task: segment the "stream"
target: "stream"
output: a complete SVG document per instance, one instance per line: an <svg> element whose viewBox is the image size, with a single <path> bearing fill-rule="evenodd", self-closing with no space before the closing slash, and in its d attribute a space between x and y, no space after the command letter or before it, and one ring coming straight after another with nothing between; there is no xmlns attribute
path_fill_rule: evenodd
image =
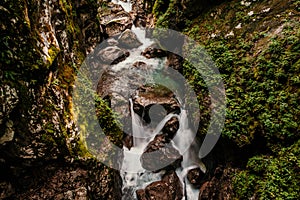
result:
<svg viewBox="0 0 300 200"><path fill-rule="evenodd" d="M123 195L122 200L134 200L139 199L137 196L137 191L144 189L150 184L161 180L166 172L165 169L154 172L144 169L141 161L141 157L150 142L154 140L156 136L160 135L163 129L171 118L177 118L179 123L179 127L174 137L170 142L170 145L179 152L182 157L181 165L175 169L176 174L179 179L179 185L181 185L182 193L182 200L193 200L198 199L199 193L199 188L196 188L188 181L187 176L188 171L199 167L204 174L206 170L204 165L199 158L195 160L197 153L192 151L191 149L186 150L194 140L193 132L189 127L190 122L187 116L187 111L180 98L179 97L175 97L180 107L180 111L177 113L172 112L163 116L162 120L156 124L152 124L146 123L144 119L135 112L133 99L129 98L128 100L130 116L131 116L132 133L133 139L131 149L125 146L123 147L124 157L121 167L120 173L122 178L123 185L122 190ZM142 45L130 51L130 55L124 60L112 66L112 70L116 72L120 71L135 62L143 62L155 67L157 69L163 68L166 64L166 58L154 58L148 59L141 55L142 51L155 42L146 37L146 32L144 27L137 27L133 25L131 30L137 37L142 44ZM112 0L113 3L121 5L126 12L131 12L132 3L129 1L126 2L118 0ZM121 82L125 84L126 78ZM194 148L200 148L197 144ZM120 75L120 80L123 76L127 75ZM157 108L163 110L162 106ZM120 90L120 88L115 88L115 90ZM134 73L139 73L135 71Z"/></svg>

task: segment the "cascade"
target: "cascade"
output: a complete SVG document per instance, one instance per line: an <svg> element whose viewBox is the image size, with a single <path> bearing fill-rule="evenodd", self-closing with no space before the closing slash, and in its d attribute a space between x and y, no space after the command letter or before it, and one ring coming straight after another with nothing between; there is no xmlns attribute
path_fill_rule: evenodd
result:
<svg viewBox="0 0 300 200"><path fill-rule="evenodd" d="M174 148L178 150L183 157L183 159L180 167L176 169L176 173L180 180L183 190L183 200L191 200L198 199L199 189L194 188L187 179L187 174L190 169L199 167L204 173L206 170L204 165L200 159L195 159L199 152L193 152L188 148L195 138L193 132L189 127L189 120L187 116L187 110L184 109L184 105L180 105L180 114L175 114L171 113L165 116L154 128L145 123L142 117L135 113L133 106L133 99L128 99L130 105L129 110L131 118L133 142L133 146L129 149L125 146L123 147L124 157L122 164L120 173L122 178L123 184L122 191L123 195L122 200L126 200L130 199L135 200L137 199L136 192L139 189L144 189L145 187L153 182L161 180L165 170L154 173L143 168L141 164L141 156L149 143L153 140L155 136L159 134L165 125L172 117L176 117L179 122L179 128L175 136L171 142ZM147 59L141 55L141 51L142 51L153 43L150 39L146 37L146 32L144 28L133 26L131 30L136 34L138 38L143 44L139 47L130 52L130 56L123 61L117 64L112 66L113 71L117 71L137 61L142 61L153 66L160 67L164 64L166 58L161 58ZM121 5L126 12L130 12L132 5L130 1L125 2L118 0L112 0L112 2ZM198 144L193 144L193 149L199 149ZM176 100L181 104L180 98Z"/></svg>

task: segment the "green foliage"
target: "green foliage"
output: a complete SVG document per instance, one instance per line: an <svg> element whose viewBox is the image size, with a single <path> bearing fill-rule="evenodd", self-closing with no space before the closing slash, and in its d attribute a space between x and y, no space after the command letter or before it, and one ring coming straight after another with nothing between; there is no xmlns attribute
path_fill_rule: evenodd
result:
<svg viewBox="0 0 300 200"><path fill-rule="evenodd" d="M284 30L284 36L280 37L276 36L272 38L267 45L267 48L255 58L249 57L249 50L253 49L254 41L248 41L241 38L237 39L236 43L231 43L224 39L218 40L212 40L207 43L206 47L213 57L220 71L223 76L226 87L227 105L227 114L225 128L223 134L228 137L234 139L240 146L251 143L256 133L260 134L267 138L269 142L280 139L283 143L291 141L300 136L294 133L300 132L299 127L296 122L299 121L300 109L298 102L299 96L299 80L297 72L300 68L298 59L299 45L299 35L296 34L299 30L299 23L296 24L297 29L290 30L287 26Z"/></svg>
<svg viewBox="0 0 300 200"><path fill-rule="evenodd" d="M153 8L153 12L157 20L156 25L158 27L164 27L166 28L179 29L175 26L181 23L183 23L183 12L179 9L178 8L178 3L176 0L172 0L164 2L160 1L162 0L157 0Z"/></svg>
<svg viewBox="0 0 300 200"><path fill-rule="evenodd" d="M152 13L153 13L155 17L162 16L167 10L169 6L170 1L158 0L156 0L154 4L152 9Z"/></svg>
<svg viewBox="0 0 300 200"><path fill-rule="evenodd" d="M287 148L283 148L279 151L277 155L273 156L265 156L267 155L256 156L248 160L247 170L239 172L233 179L234 181L234 186L236 189L236 197L240 199L255 197L257 199L300 199L300 176L299 171L300 167L300 163L299 159L300 155L300 139L296 143Z"/></svg>
<svg viewBox="0 0 300 200"><path fill-rule="evenodd" d="M241 5L240 1L227 2L200 15L186 24L185 33L204 45L218 67L223 78L226 90L226 100L227 106L225 126L222 133L222 137L228 138L242 148L253 145L252 141L258 138L266 141L265 149L257 149L256 152L264 152L265 155L259 154L249 159L246 169L242 169L234 178L233 187L237 199L299 199L299 160L300 107L299 103L300 95L300 79L299 75L300 67L300 39L299 6L299 0L293 0L288 4L284 1L275 1L271 2L263 0L252 2L250 6ZM198 95L198 98L205 101L208 94L205 88L205 82L201 79L201 75L187 62L183 66L184 74L193 86ZM158 23L171 28L171 23L176 23L176 19L165 21L169 19L168 12L158 16ZM202 116L204 122L209 120L209 114ZM176 18L175 11L170 11L171 15ZM242 24L239 28L235 28L238 24ZM264 11L267 6L270 10ZM227 36L232 31L233 35ZM210 112L206 108L206 113Z"/></svg>
<svg viewBox="0 0 300 200"><path fill-rule="evenodd" d="M111 142L119 146L122 146L122 136L123 138L122 126L120 122L118 121L118 117L116 113L114 113L105 101L97 95L95 97L96 114L98 117L99 123L102 129L106 136L108 136Z"/></svg>
<svg viewBox="0 0 300 200"><path fill-rule="evenodd" d="M73 98L75 113L77 124L79 128L80 134L80 141L90 153L94 155L98 155L98 150L102 148L105 144L105 140L106 136L110 141L112 143L120 147L122 146L122 141L123 135L122 126L118 120L118 116L114 113L105 101L94 92L91 80L88 76L88 70L85 71L87 65L84 64L81 69L78 75L76 85L76 89L74 92ZM92 143L94 144L92 147L87 145ZM100 155L105 157L107 155ZM105 149L108 151L111 149Z"/></svg>

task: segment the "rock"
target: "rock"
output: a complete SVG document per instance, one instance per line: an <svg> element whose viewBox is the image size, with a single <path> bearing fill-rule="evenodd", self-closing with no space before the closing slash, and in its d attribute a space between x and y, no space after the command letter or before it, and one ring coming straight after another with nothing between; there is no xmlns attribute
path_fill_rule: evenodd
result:
<svg viewBox="0 0 300 200"><path fill-rule="evenodd" d="M18 194L15 194L12 199L59 199L81 200L92 199L107 199L112 200L117 199L121 199L121 187L117 186L121 184L121 178L118 174L118 171L110 169L95 161L91 160L87 160L85 161L76 161L72 163L65 163L61 166L54 164L47 165L38 167L33 171L26 172L24 179L16 179L16 184L18 184ZM12 190L8 185L6 190L8 192ZM2 190L2 184L1 182L0 187ZM47 184L43 183L47 182Z"/></svg>
<svg viewBox="0 0 300 200"><path fill-rule="evenodd" d="M146 70L150 67L144 62L140 61L136 61L133 65L135 67L140 69L144 69Z"/></svg>
<svg viewBox="0 0 300 200"><path fill-rule="evenodd" d="M123 50L116 46L110 47L112 46L108 47L107 47L99 51L99 53L97 54L104 63L109 64L116 64L124 60L129 56L129 52L127 52Z"/></svg>
<svg viewBox="0 0 300 200"><path fill-rule="evenodd" d="M129 149L130 150L133 145L133 136L126 134L124 134L123 139L123 145Z"/></svg>
<svg viewBox="0 0 300 200"><path fill-rule="evenodd" d="M142 45L142 44L137 37L135 33L128 29L127 29L119 36L118 40L121 46L122 45L124 47L129 49L136 48Z"/></svg>
<svg viewBox="0 0 300 200"><path fill-rule="evenodd" d="M192 169L188 171L187 178L191 184L197 187L200 187L203 182L205 174L205 172L204 174L200 168L195 168L193 169Z"/></svg>
<svg viewBox="0 0 300 200"><path fill-rule="evenodd" d="M142 16L137 16L135 17L133 22L136 27L146 27L147 23L147 21L146 17Z"/></svg>
<svg viewBox="0 0 300 200"><path fill-rule="evenodd" d="M109 37L120 33L132 27L132 20L130 14L124 11L122 7L119 5L109 2L106 8L99 8L98 12L98 16L100 20L100 24L102 24L105 28L105 32Z"/></svg>
<svg viewBox="0 0 300 200"><path fill-rule="evenodd" d="M81 31L83 36L82 41L83 45L82 46L84 47L87 54L91 52L92 52L96 45L100 43L104 38L105 34L103 29L103 25L100 25L96 16L97 14L97 7L94 5L86 1L77 1L76 4L78 4L76 8L76 12L78 19L79 27ZM63 29L64 24L62 22L58 22L57 25L61 27L54 27L57 29Z"/></svg>
<svg viewBox="0 0 300 200"><path fill-rule="evenodd" d="M14 121L10 120L6 122L5 126L5 130L4 134L0 137L0 145L4 144L5 142L9 142L13 140L14 136L14 132L15 132L13 129L13 122Z"/></svg>
<svg viewBox="0 0 300 200"><path fill-rule="evenodd" d="M86 200L88 199L87 192L87 188L85 187L80 187L76 189L75 190L75 200Z"/></svg>
<svg viewBox="0 0 300 200"><path fill-rule="evenodd" d="M179 151L174 148L170 143L170 138L169 140L166 134L161 134L156 136L155 136L154 140L149 143L141 157L141 163L143 168L150 171L157 172L162 169L174 169L179 168L183 158L182 155L180 155Z"/></svg>
<svg viewBox="0 0 300 200"><path fill-rule="evenodd" d="M142 86L138 88L137 94L133 100L134 104L134 111L142 117L143 117L145 121L149 123L150 122L149 111L152 105L160 105L166 110L166 114L172 113L180 113L180 106L178 102L174 96L174 93L167 88L163 86Z"/></svg>
<svg viewBox="0 0 300 200"><path fill-rule="evenodd" d="M111 36L116 35L127 29L131 29L132 25L133 24L129 23L127 18L118 18L120 19L115 19L108 22L107 23L105 26L105 29L108 36Z"/></svg>
<svg viewBox="0 0 300 200"><path fill-rule="evenodd" d="M178 130L179 128L179 121L177 117L172 117L165 125L162 130L163 133L167 134L168 138L173 139L173 138Z"/></svg>
<svg viewBox="0 0 300 200"><path fill-rule="evenodd" d="M135 2L132 7L132 12L134 16L132 17L134 22L135 26L140 27L144 27L148 25L147 22L147 13L150 13L146 11L150 11L152 9L146 7L147 2L145 1L135 1Z"/></svg>
<svg viewBox="0 0 300 200"><path fill-rule="evenodd" d="M4 120L7 119L11 112L16 106L19 101L19 100L16 89L11 87L11 86L5 84L1 84L0 89L0 101L1 105L0 110L0 126ZM1 133L0 135L1 137Z"/></svg>
<svg viewBox="0 0 300 200"><path fill-rule="evenodd" d="M182 67L184 59L180 56L176 54L168 52L167 59L167 66L172 68L176 70L181 73L182 73L183 68Z"/></svg>
<svg viewBox="0 0 300 200"><path fill-rule="evenodd" d="M123 188L122 193L122 199L125 200L136 200L136 198L134 198L134 194L135 190L134 192L134 187L128 187L130 188L125 187L127 188Z"/></svg>
<svg viewBox="0 0 300 200"><path fill-rule="evenodd" d="M113 38L108 38L106 41L109 47L110 46L116 46L120 43L115 39Z"/></svg>
<svg viewBox="0 0 300 200"><path fill-rule="evenodd" d="M238 171L237 170L233 168L228 167L230 168L217 167L211 179L206 181L201 185L199 195L199 199L209 200L210 199L224 199L226 200L233 199L233 195L234 193L232 185L232 174L236 173Z"/></svg>
<svg viewBox="0 0 300 200"><path fill-rule="evenodd" d="M147 197L144 189L140 189L136 191L136 193L138 200L148 200L148 198Z"/></svg>
<svg viewBox="0 0 300 200"><path fill-rule="evenodd" d="M166 51L162 50L158 45L158 44L155 43L151 45L145 49L142 53L142 55L149 59L152 58L158 58L165 57L167 55Z"/></svg>
<svg viewBox="0 0 300 200"><path fill-rule="evenodd" d="M0 68L0 125L0 141L5 143L0 145L0 199L64 199L68 198L75 199L121 199L121 181L117 171L110 170L102 164L88 159L87 152L79 138L80 134L71 110L75 71L75 66L79 67L87 53L103 40L103 25L99 25L97 14L97 1L33 1L29 3L19 0L13 2L7 1L1 3L1 27L4 28L3 37L0 42L3 61ZM7 139L2 139L3 133Z"/></svg>
<svg viewBox="0 0 300 200"><path fill-rule="evenodd" d="M139 190L136 192L139 200L181 200L183 197L183 189L180 181L175 171L168 171L163 177L161 181L157 181L152 183L149 185L143 190Z"/></svg>

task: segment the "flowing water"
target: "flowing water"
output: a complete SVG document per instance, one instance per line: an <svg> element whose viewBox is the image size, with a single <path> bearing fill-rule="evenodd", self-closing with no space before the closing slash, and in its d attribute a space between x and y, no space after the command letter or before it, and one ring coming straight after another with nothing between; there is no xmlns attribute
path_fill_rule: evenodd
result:
<svg viewBox="0 0 300 200"><path fill-rule="evenodd" d="M132 120L132 127L134 139L133 146L129 151L125 146L124 149L124 160L122 166L121 174L123 181L123 200L136 199L135 191L139 189L143 189L152 182L160 180L164 172L164 171L157 173L153 173L146 170L141 166L140 158L148 143L154 139L155 135L159 134L159 133L167 122L173 117L177 117L179 120L180 127L175 136L173 143L174 147L178 149L183 156L182 168L178 168L176 172L180 180L183 187L184 199L189 200L193 200L198 199L199 191L192 186L188 181L186 177L188 170L199 167L201 167L204 172L206 168L199 162L197 166L196 163L191 163L190 155L186 148L188 146L193 142L189 141L194 139L192 132L187 125L188 121L186 110L182 109L179 115L177 114L169 114L163 118L163 120L158 124L154 130L150 130L149 126L145 125L144 124L141 117L134 112L132 100L130 98L130 109Z"/></svg>
<svg viewBox="0 0 300 200"><path fill-rule="evenodd" d="M114 2L113 3L121 5L126 12L130 12L132 9L132 5L131 0L124 1L120 0L113 0L110 2Z"/></svg>
<svg viewBox="0 0 300 200"><path fill-rule="evenodd" d="M123 187L122 189L123 195L122 199L124 200L137 199L136 194L136 190L145 188L146 186L155 181L161 180L162 176L165 172L164 169L156 173L146 170L141 166L140 158L146 147L162 129L167 122L173 117L177 117L179 121L179 128L175 136L171 142L174 147L178 150L183 157L183 160L181 164L182 167L176 169L176 172L180 180L183 187L183 200L193 200L198 199L199 189L195 189L188 181L186 177L188 170L198 167L200 167L202 171L206 171L205 167L199 159L195 159L195 155L198 155L198 152L193 152L191 148L187 148L193 143L194 137L193 131L189 127L189 123L186 110L184 109L184 105L181 105L180 114L168 114L154 127L146 124L138 114L134 112L132 99L129 99L130 109L129 111L131 116L132 124L133 145L130 150L124 146L123 148L124 154L124 158L121 169L121 175L123 183ZM125 60L113 66L112 67L114 71L117 71L128 66L137 61L142 61L152 66L160 67L164 65L166 59L147 59L141 55L141 51L151 45L154 42L144 36L147 34L143 28L133 26L132 30L143 44L139 47L130 52L130 56ZM118 0L112 0L112 2L121 5L126 12L130 12L132 5L130 1L125 2ZM196 144L192 144L193 148L199 150L199 146ZM179 98L177 102L181 102Z"/></svg>

